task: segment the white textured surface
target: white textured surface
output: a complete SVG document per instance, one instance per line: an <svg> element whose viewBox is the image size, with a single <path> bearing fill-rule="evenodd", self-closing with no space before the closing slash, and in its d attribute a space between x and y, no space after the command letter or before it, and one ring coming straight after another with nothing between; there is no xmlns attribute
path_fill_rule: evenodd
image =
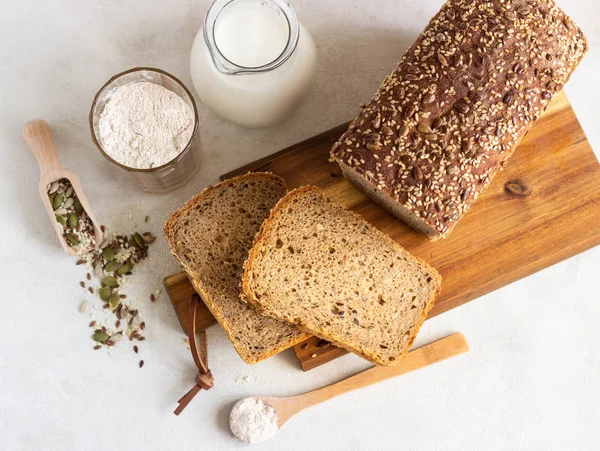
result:
<svg viewBox="0 0 600 451"><path fill-rule="evenodd" d="M189 85L188 52L209 1L4 1L0 5L0 166L1 252L3 267L0 355L0 448L4 450L244 449L228 432L228 413L234 402L248 395L288 395L319 387L368 366L352 354L308 373L299 371L291 350L253 367L239 360L222 331L213 327L208 334L216 388L200 394L179 418L172 415L176 400L192 386L195 371L176 318L164 294L157 303L142 306L148 325L140 356L146 363L141 370L129 345L120 343L111 354L92 350L87 321L77 310L85 296L78 284L84 271L60 250L36 191L38 168L19 136L22 125L32 118L44 118L52 124L61 161L79 174L98 218L116 230L130 231L129 213L140 224L147 213L151 218L147 227L157 235L168 213L226 171L349 120L440 6L442 1L379 0L370 2L356 0L296 1L297 14L314 35L321 57L316 87L297 113L284 124L264 130L246 131L220 120L200 106L204 150L201 170L184 188L165 195L147 195L128 188L96 151L90 139L87 116L94 93L112 74L137 65L157 66L173 73ZM458 331L465 332L473 349L469 354L317 406L288 422L276 436L256 449L362 450L367 449L447 450L596 450L600 441L600 352L600 297L598 289L599 247L425 323L418 344ZM600 66L600 31L597 20L600 8L595 0L558 1L587 33L591 50L566 90L598 156L600 149L597 76ZM161 238L154 244L146 266L131 279L145 299L176 266Z"/></svg>

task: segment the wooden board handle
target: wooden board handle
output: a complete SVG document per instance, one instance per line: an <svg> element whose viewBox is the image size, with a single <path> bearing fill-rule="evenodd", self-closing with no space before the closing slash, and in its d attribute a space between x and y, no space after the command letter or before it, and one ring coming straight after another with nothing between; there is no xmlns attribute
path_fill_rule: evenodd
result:
<svg viewBox="0 0 600 451"><path fill-rule="evenodd" d="M55 150L52 133L49 124L43 120L34 120L24 125L22 132L22 137L37 160L40 167L41 176L51 169L60 169L62 167Z"/></svg>
<svg viewBox="0 0 600 451"><path fill-rule="evenodd" d="M295 397L299 403L303 404L302 409L322 402L342 394L392 378L449 358L467 352L469 347L463 333L456 333L410 352L398 365L390 367L377 366L350 377L339 382L311 392Z"/></svg>

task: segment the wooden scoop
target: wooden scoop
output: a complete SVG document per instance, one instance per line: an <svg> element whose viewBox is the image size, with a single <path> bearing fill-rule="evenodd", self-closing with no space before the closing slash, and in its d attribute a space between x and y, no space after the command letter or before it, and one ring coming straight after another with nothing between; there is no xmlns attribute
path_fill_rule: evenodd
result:
<svg viewBox="0 0 600 451"><path fill-rule="evenodd" d="M65 178L69 180L83 208L94 226L95 240L98 246L103 240L103 234L96 220L78 177L74 172L63 167L58 158L54 147L51 130L47 122L42 120L35 120L26 124L22 131L22 137L36 158L40 168L40 179L38 187L41 198L55 231L64 250L70 255L78 255L77 251L68 244L63 236L61 228L57 221L47 193L48 186L55 181ZM85 252L82 248L79 253Z"/></svg>
<svg viewBox="0 0 600 451"><path fill-rule="evenodd" d="M279 429L292 417L300 411L348 392L377 383L384 380L410 372L457 355L467 352L469 348L465 338L462 333L456 333L410 352L398 365L390 367L376 366L334 384L301 395L280 398L274 397L252 397L256 400L261 400L275 409L277 415Z"/></svg>

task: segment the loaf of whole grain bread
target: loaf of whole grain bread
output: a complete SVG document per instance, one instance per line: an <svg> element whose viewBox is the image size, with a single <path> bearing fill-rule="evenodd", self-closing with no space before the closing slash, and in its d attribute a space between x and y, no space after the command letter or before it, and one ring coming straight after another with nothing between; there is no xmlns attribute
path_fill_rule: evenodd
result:
<svg viewBox="0 0 600 451"><path fill-rule="evenodd" d="M433 239L447 236L511 155L517 145L545 109L555 93L561 89L587 50L586 40L582 32L552 0L449 0L433 18L417 40L404 55L396 70L387 77L375 95L332 149L331 155L340 165L346 177L407 224Z"/></svg>
<svg viewBox="0 0 600 451"><path fill-rule="evenodd" d="M373 227L359 215L327 199L321 189L313 186L306 186L291 192L278 202L264 222L246 261L242 281L242 293L247 302L258 307L263 313L296 325L301 329L349 350L375 363L382 365L394 365L405 355L415 338L440 289L441 279L435 269L407 252L388 236Z"/></svg>
<svg viewBox="0 0 600 451"><path fill-rule="evenodd" d="M248 363L256 363L309 337L292 325L263 315L240 299L240 281L243 265L261 224L277 201L286 194L287 188L281 178L269 173L253 173L237 177L208 188L188 202L169 218L164 228L164 235L174 255L188 275L194 287L213 315L227 333L239 355Z"/></svg>

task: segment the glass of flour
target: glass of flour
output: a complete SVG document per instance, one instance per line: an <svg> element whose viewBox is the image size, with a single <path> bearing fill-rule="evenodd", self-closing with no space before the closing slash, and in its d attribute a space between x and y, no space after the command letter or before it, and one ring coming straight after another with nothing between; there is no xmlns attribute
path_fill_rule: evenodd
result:
<svg viewBox="0 0 600 451"><path fill-rule="evenodd" d="M101 88L94 98L89 117L92 139L104 157L117 168L128 182L144 191L153 192L165 192L181 186L190 178L198 168L200 147L198 133L198 115L196 105L190 92L178 79L160 69L139 67L131 69L114 76Z"/></svg>

